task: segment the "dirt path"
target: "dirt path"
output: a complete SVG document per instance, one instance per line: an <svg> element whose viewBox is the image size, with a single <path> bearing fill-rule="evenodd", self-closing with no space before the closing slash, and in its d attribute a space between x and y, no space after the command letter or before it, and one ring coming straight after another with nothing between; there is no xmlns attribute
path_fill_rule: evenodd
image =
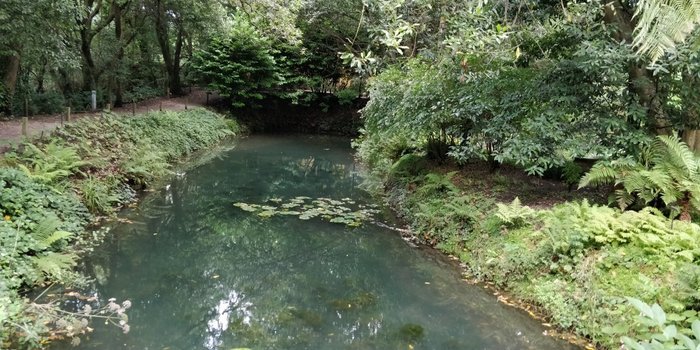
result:
<svg viewBox="0 0 700 350"><path fill-rule="evenodd" d="M156 111L160 109L162 104L162 110L182 110L189 106L205 106L207 102L206 90L196 89L186 96L171 98L161 97L140 102L136 104L135 112L137 115L152 111ZM53 115L39 115L29 117L27 128L29 138L38 136L44 133L48 133L60 125L61 114L55 114ZM11 144L19 142L23 139L21 131L21 118L5 121L0 121L0 154ZM133 107L131 103L122 107L113 109L113 112L120 115L128 116L132 115ZM72 119L75 120L83 118L98 117L101 112L86 112L72 114ZM215 99L217 95L213 94L209 97L211 102Z"/></svg>

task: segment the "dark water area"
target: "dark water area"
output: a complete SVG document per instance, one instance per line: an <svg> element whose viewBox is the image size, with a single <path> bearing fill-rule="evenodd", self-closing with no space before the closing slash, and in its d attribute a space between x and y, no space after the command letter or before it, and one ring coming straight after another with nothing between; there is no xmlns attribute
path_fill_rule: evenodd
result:
<svg viewBox="0 0 700 350"><path fill-rule="evenodd" d="M95 322L95 332L83 338L78 349L514 349L577 349L567 343L543 335L544 327L520 311L499 303L489 292L461 281L459 270L434 251L411 248L396 233L369 223L355 229L319 219L301 220L293 216L260 217L232 206L235 202L264 203L276 198L287 199L299 196L351 199L358 204L374 204L374 200L359 188L362 179L354 164L348 139L305 135L301 136L254 136L233 142L229 149L207 158L198 157L192 160L197 165L177 173L169 183L145 197L138 207L126 211L119 216L131 222L114 225L106 241L84 260L84 271L96 279L91 289L84 292L102 299L131 300L129 315L130 332L124 335L120 328ZM52 349L77 349L69 344L56 343Z"/></svg>

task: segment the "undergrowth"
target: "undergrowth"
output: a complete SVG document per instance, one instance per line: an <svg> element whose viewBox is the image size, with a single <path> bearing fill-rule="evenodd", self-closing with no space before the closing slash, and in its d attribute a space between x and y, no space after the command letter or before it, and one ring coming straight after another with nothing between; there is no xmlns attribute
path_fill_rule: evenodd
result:
<svg viewBox="0 0 700 350"><path fill-rule="evenodd" d="M99 311L101 317L114 317L114 323L128 333L124 312L131 304L127 301L120 305L112 301L102 305L108 309L86 306L77 313L58 309L58 300L30 300L27 294L32 290L57 284L66 287L79 285L84 279L72 270L78 258L77 247L87 239L87 226L103 216L113 214L117 208L134 200L136 192L169 172L169 165L182 156L211 145L238 131L237 124L204 109L193 109L188 111L150 113L139 117L127 118L108 114L96 119L84 119L55 131L49 140L38 140L20 145L0 159L0 348L26 348L43 347L47 339L67 337L79 343L79 336L89 331L88 320Z"/></svg>
<svg viewBox="0 0 700 350"><path fill-rule="evenodd" d="M424 156L417 154L404 155L390 146L403 144L400 140L374 138L357 142L358 155L382 181L387 200L410 225L417 238L459 258L476 280L491 283L523 301L536 306L551 324L584 337L600 348L613 349L621 348L623 341L627 349L686 349L685 336L698 340L700 300L700 226L693 223L670 220L657 210L650 208L639 211L628 211L592 204L584 200L562 203L546 209L534 209L522 204L517 197L512 203L499 203L482 188L455 184L470 181L469 174L461 174L460 182L455 180L457 172L445 173L425 164ZM665 322L640 322L640 304L654 305L665 314ZM678 334L672 332L669 323Z"/></svg>

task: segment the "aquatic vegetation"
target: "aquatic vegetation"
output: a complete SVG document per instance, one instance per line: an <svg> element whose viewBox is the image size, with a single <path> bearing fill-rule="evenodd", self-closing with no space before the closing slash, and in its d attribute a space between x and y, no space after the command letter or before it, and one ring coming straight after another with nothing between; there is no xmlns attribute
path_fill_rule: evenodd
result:
<svg viewBox="0 0 700 350"><path fill-rule="evenodd" d="M407 323L400 328L399 332L399 336L403 339L410 342L416 342L420 340L424 335L424 328L420 325L411 323Z"/></svg>
<svg viewBox="0 0 700 350"><path fill-rule="evenodd" d="M301 322L304 325L316 329L320 328L323 324L323 317L318 313L311 310L305 309L299 309L295 307L287 307L278 317L278 321L282 323L287 323L297 321Z"/></svg>
<svg viewBox="0 0 700 350"><path fill-rule="evenodd" d="M246 212L255 213L260 217L265 218L276 216L295 216L302 220L308 220L318 217L332 223L342 224L351 227L356 227L360 226L365 222L371 222L379 211L376 204L358 204L353 200L349 198L344 198L337 200L326 198L320 198L314 199L304 196L299 196L286 201L280 198L272 198L267 200L267 204L253 204L241 202L234 203L234 206Z"/></svg>

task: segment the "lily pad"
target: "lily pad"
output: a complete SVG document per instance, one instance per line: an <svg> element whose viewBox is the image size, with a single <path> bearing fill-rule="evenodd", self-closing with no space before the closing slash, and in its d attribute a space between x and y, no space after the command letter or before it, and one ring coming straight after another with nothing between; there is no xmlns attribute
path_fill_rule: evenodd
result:
<svg viewBox="0 0 700 350"><path fill-rule="evenodd" d="M309 220L313 218L318 217L332 223L341 224L351 227L361 226L363 222L371 220L374 214L380 212L372 205L367 205L363 204L355 205L355 202L349 198L345 198L338 200L323 197L314 199L304 196L299 196L286 201L280 198L272 198L265 201L268 203L275 203L266 205L242 203L242 201L233 205L247 212L257 212L257 215L264 218L268 218L276 215L291 216L296 216L301 220Z"/></svg>

